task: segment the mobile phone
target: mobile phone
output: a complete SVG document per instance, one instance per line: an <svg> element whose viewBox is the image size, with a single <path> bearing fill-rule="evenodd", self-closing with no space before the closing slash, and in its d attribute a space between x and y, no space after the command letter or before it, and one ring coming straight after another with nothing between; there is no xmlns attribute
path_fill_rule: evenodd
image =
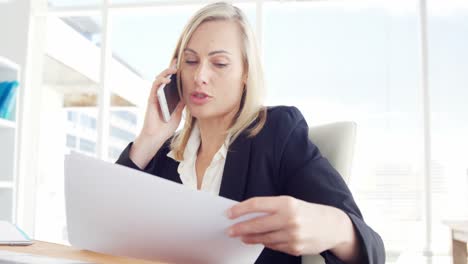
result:
<svg viewBox="0 0 468 264"><path fill-rule="evenodd" d="M172 114L175 110L180 100L177 85L177 76L178 75L174 74L170 76L171 81L167 84L163 84L158 90L157 94L160 107L163 119L165 122L169 122Z"/></svg>

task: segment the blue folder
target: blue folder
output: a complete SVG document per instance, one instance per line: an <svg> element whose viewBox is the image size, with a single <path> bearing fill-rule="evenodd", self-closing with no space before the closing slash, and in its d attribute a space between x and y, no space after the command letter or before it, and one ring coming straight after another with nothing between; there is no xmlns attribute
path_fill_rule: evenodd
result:
<svg viewBox="0 0 468 264"><path fill-rule="evenodd" d="M16 104L16 100L17 88L19 84L17 81L12 81L10 82L0 82L0 118L13 120L15 116L13 116Z"/></svg>

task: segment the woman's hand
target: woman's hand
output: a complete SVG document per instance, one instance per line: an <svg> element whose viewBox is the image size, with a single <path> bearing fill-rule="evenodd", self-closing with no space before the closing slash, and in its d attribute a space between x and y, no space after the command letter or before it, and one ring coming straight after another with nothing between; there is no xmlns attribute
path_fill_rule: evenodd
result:
<svg viewBox="0 0 468 264"><path fill-rule="evenodd" d="M171 67L161 72L154 81L148 99L144 122L142 129L140 133L135 140L130 152L130 158L138 167L143 168L147 165L165 141L173 135L180 123L184 104L182 100L180 101L169 122L165 122L162 117L160 108L157 96L157 92L161 85L170 83L170 79L167 75L175 74L177 71L174 60Z"/></svg>
<svg viewBox="0 0 468 264"><path fill-rule="evenodd" d="M175 60L171 67L165 70L158 75L153 83L151 91L148 99L146 112L143 127L141 131L139 136L147 137L152 138L159 138L165 141L166 140L171 137L177 128L181 120L182 111L184 106L182 99L179 103L175 111L172 115L170 121L167 123L163 120L158 100L157 93L161 85L170 83L170 78L167 76L177 73L177 69L175 67Z"/></svg>
<svg viewBox="0 0 468 264"><path fill-rule="evenodd" d="M251 213L266 213L266 215L235 224L228 229L228 234L232 237L240 237L245 244L262 244L266 247L289 254L297 256L311 254L315 255L330 249L338 257L344 261L355 262L359 257L359 244L351 220L344 212L336 208L324 205L310 203L288 196L280 196L276 197L262 197L252 198L238 204L229 209L227 213L228 217L232 219Z"/></svg>

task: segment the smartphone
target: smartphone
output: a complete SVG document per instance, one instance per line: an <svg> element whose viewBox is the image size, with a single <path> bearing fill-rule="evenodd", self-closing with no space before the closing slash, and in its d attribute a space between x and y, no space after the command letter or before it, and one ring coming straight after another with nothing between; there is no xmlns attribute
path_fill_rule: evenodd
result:
<svg viewBox="0 0 468 264"><path fill-rule="evenodd" d="M163 119L165 122L169 122L172 114L175 110L180 100L177 85L177 76L178 75L174 74L170 76L171 81L167 84L163 84L158 90L157 94L160 107Z"/></svg>

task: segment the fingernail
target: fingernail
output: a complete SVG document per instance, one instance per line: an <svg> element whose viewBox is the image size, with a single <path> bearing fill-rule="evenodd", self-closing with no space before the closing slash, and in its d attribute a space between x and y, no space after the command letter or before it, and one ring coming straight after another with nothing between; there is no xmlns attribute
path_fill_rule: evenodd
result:
<svg viewBox="0 0 468 264"><path fill-rule="evenodd" d="M229 228L227 231L228 236L232 237L234 234L234 232L232 228Z"/></svg>
<svg viewBox="0 0 468 264"><path fill-rule="evenodd" d="M225 213L225 215L229 218L233 217L232 216L232 213L230 209L228 209Z"/></svg>

